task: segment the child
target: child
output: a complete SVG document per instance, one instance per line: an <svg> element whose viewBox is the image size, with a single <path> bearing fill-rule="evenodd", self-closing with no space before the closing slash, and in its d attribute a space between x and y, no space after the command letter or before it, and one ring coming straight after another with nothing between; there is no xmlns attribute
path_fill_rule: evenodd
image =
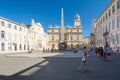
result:
<svg viewBox="0 0 120 80"><path fill-rule="evenodd" d="M84 53L83 58L82 56L82 61L80 66L77 70L77 72L82 68L85 70L83 71L87 71L87 63L86 65L87 57L87 53Z"/></svg>

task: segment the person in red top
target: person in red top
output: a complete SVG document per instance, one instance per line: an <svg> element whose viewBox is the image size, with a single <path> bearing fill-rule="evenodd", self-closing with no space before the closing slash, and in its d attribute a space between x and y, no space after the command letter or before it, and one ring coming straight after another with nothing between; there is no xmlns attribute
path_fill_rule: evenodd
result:
<svg viewBox="0 0 120 80"><path fill-rule="evenodd" d="M106 51L105 47L103 53L104 55L103 56L105 60L107 57Z"/></svg>

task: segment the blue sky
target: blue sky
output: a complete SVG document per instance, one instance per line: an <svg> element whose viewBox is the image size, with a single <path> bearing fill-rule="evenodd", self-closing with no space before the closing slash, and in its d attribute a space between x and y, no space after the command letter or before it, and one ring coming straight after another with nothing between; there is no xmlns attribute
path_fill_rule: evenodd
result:
<svg viewBox="0 0 120 80"><path fill-rule="evenodd" d="M89 35L91 31L92 21L93 19L98 17L109 3L111 1L109 0L1 0L0 3L0 16L1 16L14 21L20 23L24 22L24 24L28 24L30 23L30 19L34 19L36 21L34 22L39 22L43 25L45 33L46 31L47 33L48 25L51 25L56 26L54 25L60 26L61 16L61 8L64 8L64 20L65 26L69 25L73 26L74 24L74 16L77 14L79 14L81 18L81 22L83 29L83 37L85 37Z"/></svg>

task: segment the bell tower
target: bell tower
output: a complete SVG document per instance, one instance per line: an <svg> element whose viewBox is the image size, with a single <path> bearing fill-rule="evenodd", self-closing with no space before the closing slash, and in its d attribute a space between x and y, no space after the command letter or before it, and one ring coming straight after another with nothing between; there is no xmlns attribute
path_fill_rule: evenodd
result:
<svg viewBox="0 0 120 80"><path fill-rule="evenodd" d="M80 17L77 13L74 19L74 26L76 27L80 27L81 25Z"/></svg>

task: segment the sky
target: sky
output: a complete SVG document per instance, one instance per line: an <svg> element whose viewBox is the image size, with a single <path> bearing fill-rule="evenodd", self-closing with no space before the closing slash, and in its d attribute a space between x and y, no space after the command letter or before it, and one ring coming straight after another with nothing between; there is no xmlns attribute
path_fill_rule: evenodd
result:
<svg viewBox="0 0 120 80"><path fill-rule="evenodd" d="M83 38L90 35L90 34L92 27L92 20L99 17L99 16L110 2L112 0L0 0L0 16L2 16L3 17L19 23L29 24L30 23L30 19L34 19L36 21L34 22L39 22L43 25L44 29L44 30L47 34L48 26L51 25L56 26L60 26L61 24L61 8L65 9L64 10L64 25L67 26L73 26L74 24L74 18L76 14L79 14L81 19L82 29L83 33L82 34Z"/></svg>

